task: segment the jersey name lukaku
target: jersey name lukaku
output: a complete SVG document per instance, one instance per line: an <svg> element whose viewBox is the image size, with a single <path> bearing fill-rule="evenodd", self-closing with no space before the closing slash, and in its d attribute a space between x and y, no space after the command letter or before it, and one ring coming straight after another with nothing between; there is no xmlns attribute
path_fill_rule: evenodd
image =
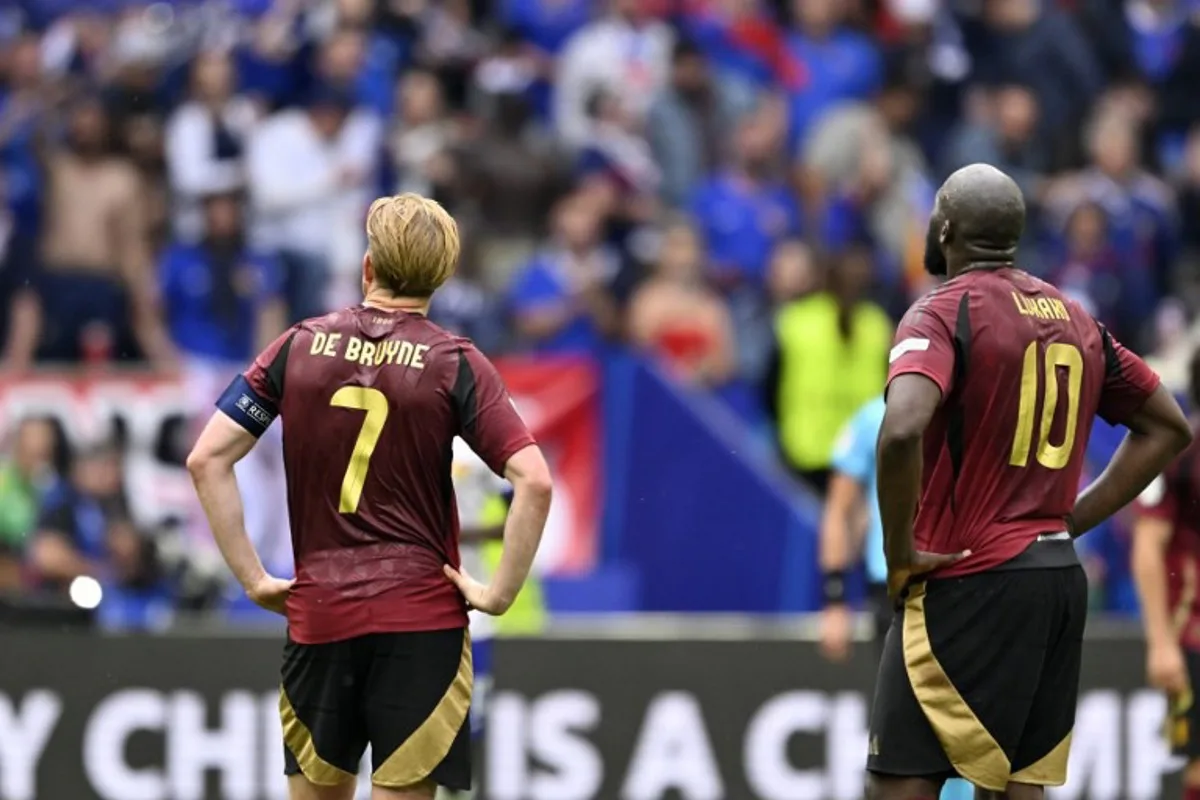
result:
<svg viewBox="0 0 1200 800"><path fill-rule="evenodd" d="M922 374L939 386L943 399L924 437L922 493L914 526L915 543L919 550L942 553L972 550L972 556L939 573L939 577L973 573L996 567L1024 551L1039 534L1061 532L1077 496L1086 445L1096 413L1114 425L1127 421L1159 384L1158 377L1077 304L1065 298L1055 287L1014 268L969 270L948 281L911 308L899 326L891 353L888 382L905 373Z"/></svg>
<svg viewBox="0 0 1200 800"><path fill-rule="evenodd" d="M1137 503L1140 514L1170 523L1172 531L1166 554L1168 585L1168 601L1173 623L1183 645L1191 651L1200 651L1200 445L1193 444L1159 477L1140 496Z"/></svg>
<svg viewBox="0 0 1200 800"><path fill-rule="evenodd" d="M459 524L451 478L452 442L459 435L498 475L511 455L534 442L493 366L469 341L447 333L421 315L358 306L299 323L270 345L218 400L218 408L257 436L278 416L282 417L285 467L297 580L286 606L291 640L310 645L375 633L435 630L467 626L465 602L441 571L444 564L459 565Z"/></svg>

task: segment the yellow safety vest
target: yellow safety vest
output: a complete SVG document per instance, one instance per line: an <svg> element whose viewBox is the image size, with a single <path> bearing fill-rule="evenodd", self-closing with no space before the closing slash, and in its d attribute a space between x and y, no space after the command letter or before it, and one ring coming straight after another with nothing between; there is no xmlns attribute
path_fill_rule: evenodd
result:
<svg viewBox="0 0 1200 800"><path fill-rule="evenodd" d="M860 302L852 312L849 339L843 338L838 327L838 303L830 293L818 293L793 302L780 311L775 322L780 354L778 398L780 443L787 461L794 468L806 470L828 469L838 434L857 409L883 391L886 380L888 355L893 334L891 321L883 310L871 302Z"/></svg>
<svg viewBox="0 0 1200 800"><path fill-rule="evenodd" d="M546 621L545 603L541 585L536 575L531 572L515 602L504 615L494 618L493 623L495 634L500 637L537 635L543 631ZM481 512L481 525L485 527L503 524L507 515L507 505L502 497L494 496L488 500ZM503 543L494 541L483 544L482 559L489 573L493 575L498 566L503 549Z"/></svg>

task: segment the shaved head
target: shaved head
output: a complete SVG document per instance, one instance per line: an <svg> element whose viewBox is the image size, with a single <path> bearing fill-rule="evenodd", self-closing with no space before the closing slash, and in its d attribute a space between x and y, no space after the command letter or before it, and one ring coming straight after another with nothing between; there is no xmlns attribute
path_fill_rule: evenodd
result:
<svg viewBox="0 0 1200 800"><path fill-rule="evenodd" d="M995 167L981 163L967 166L953 173L939 189L927 236L925 259L926 270L935 275L944 275L974 265L1000 265L1012 263L1024 229L1025 219L1025 205L1021 191L1013 179Z"/></svg>

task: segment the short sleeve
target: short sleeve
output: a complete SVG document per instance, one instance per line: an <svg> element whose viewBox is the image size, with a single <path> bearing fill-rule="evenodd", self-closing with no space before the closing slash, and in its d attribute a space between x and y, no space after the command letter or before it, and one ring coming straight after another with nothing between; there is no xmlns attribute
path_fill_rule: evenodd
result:
<svg viewBox="0 0 1200 800"><path fill-rule="evenodd" d="M1103 325L1098 322L1105 356L1105 377L1098 412L1103 419L1111 424L1125 424L1141 407L1160 384L1160 378L1145 362L1115 339Z"/></svg>
<svg viewBox="0 0 1200 800"><path fill-rule="evenodd" d="M954 387L955 349L952 328L957 303L966 301L967 295L952 295L936 291L921 300L908 311L897 329L889 355L888 386L897 376L905 374L920 374L932 380L938 387L944 399Z"/></svg>
<svg viewBox="0 0 1200 800"><path fill-rule="evenodd" d="M535 443L497 371L490 361L472 345L464 343L459 353L459 363L452 394L459 422L459 435L496 475L502 475L509 459L520 450Z"/></svg>
<svg viewBox="0 0 1200 800"><path fill-rule="evenodd" d="M865 421L867 410L865 409L856 414L843 428L835 444L832 461L832 466L835 471L844 474L860 483L868 482L872 469L873 453L875 442L873 437L868 436Z"/></svg>
<svg viewBox="0 0 1200 800"><path fill-rule="evenodd" d="M298 328L294 326L272 342L255 360L245 372L237 376L218 399L216 405L219 410L253 435L261 436L278 416L282 402L286 367L290 349Z"/></svg>

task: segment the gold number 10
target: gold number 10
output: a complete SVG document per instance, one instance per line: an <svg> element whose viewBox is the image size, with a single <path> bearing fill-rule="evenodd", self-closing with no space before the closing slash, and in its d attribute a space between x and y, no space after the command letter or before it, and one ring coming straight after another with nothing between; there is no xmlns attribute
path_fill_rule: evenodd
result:
<svg viewBox="0 0 1200 800"><path fill-rule="evenodd" d="M352 452L351 458L342 482L340 493L339 513L355 513L358 507L367 475L371 456L376 447L389 411L389 405L386 397L380 390L358 386L344 386L331 397L330 406L365 411L366 415Z"/></svg>
<svg viewBox="0 0 1200 800"><path fill-rule="evenodd" d="M1040 422L1036 456L1037 462L1045 468L1057 470L1067 466L1074 446L1078 416L1083 367L1082 355L1076 346L1064 343L1052 343L1045 350L1044 383L1044 399ZM1025 350L1020 390L1018 418L1009 464L1016 467L1026 467L1033 439L1034 418L1041 372L1038 368L1039 344L1032 341ZM1067 415L1064 440L1060 445L1052 445L1049 440L1057 408L1059 391L1058 370L1061 366L1067 371Z"/></svg>

